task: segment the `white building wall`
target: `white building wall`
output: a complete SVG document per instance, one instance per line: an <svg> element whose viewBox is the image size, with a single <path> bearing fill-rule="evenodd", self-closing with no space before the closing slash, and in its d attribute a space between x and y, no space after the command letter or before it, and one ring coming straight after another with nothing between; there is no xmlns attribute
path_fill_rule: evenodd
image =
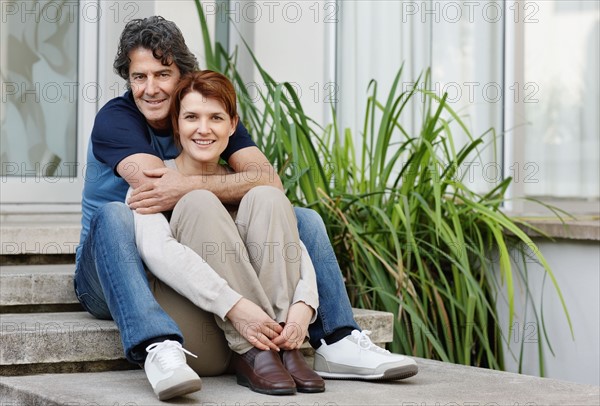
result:
<svg viewBox="0 0 600 406"><path fill-rule="evenodd" d="M162 16L168 20L174 21L181 30L188 46L198 59L201 69L206 68L204 48L198 14L194 1L188 0L156 0L155 5L154 14ZM215 23L214 16L216 12L216 6L214 1L202 1L203 12L206 14L209 25L209 30L214 40L214 33Z"/></svg>
<svg viewBox="0 0 600 406"><path fill-rule="evenodd" d="M328 95L327 91L335 86L333 69L335 57L333 45L337 7L334 2L321 0L315 1L283 1L279 2L267 1L249 1L232 0L226 14L234 24L230 29L230 51L238 50L238 68L247 82L246 86L252 93L256 88L264 90L265 86L242 42L241 37L246 41L262 66L273 78L277 83L290 82L298 94L306 113L320 123L328 116L333 100Z"/></svg>
<svg viewBox="0 0 600 406"><path fill-rule="evenodd" d="M545 348L544 355L546 377L600 386L600 243L596 241L559 240L555 242L536 240L538 247L552 269L565 300L572 322L575 339L573 340L562 306L550 278L544 278L543 268L532 259L528 264L531 295L539 311L543 308L545 326L554 354ZM501 322L510 345L517 357L522 344L524 352L523 367L522 373L539 376L538 333L543 327L534 317L530 307L527 311L527 320L523 320L525 293L521 286L515 285L515 315L512 332L508 331L508 310L506 305L498 305ZM507 370L518 372L518 362L507 352L505 357ZM540 302L543 291L543 303Z"/></svg>

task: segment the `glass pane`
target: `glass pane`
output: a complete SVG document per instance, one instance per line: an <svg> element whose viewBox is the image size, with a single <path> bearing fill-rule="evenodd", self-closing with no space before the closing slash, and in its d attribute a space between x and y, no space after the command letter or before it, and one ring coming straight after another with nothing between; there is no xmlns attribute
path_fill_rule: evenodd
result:
<svg viewBox="0 0 600 406"><path fill-rule="evenodd" d="M61 1L1 1L0 69L2 97L0 117L1 135L1 176L35 177L39 176L76 177L76 121L78 92L77 73L78 3Z"/></svg>
<svg viewBox="0 0 600 406"><path fill-rule="evenodd" d="M501 143L503 91L503 12L502 5L495 1L474 2L468 3L443 1L433 1L429 9L430 18L436 18L432 28L432 76L434 89L440 97L446 92L449 106L458 113L474 138L487 134L484 138L486 145L480 147L480 156L474 154L458 170L464 183L473 190L479 192L487 192L503 179L503 174L500 151ZM454 123L451 127L457 149L470 141L458 124ZM489 131L493 128L495 133Z"/></svg>
<svg viewBox="0 0 600 406"><path fill-rule="evenodd" d="M596 1L543 1L527 3L524 11L525 59L523 98L525 105L526 123L517 123L525 126L525 153L528 169L523 180L527 196L574 198L598 198L600 189L599 100L599 43L600 3Z"/></svg>
<svg viewBox="0 0 600 406"><path fill-rule="evenodd" d="M369 81L376 80L377 100L385 105L397 74L402 70L394 97L398 98L402 92L408 92L415 87L416 79L430 66L430 29L432 22L410 5L397 1L342 1L335 3L340 5L336 47L337 71L336 79L338 124L340 128L349 128L354 136L357 157L361 156L362 138L367 117L379 125L383 113L377 108L374 114L367 116L366 111L368 100L375 88ZM401 111L398 121L408 134L417 134L421 125L421 113L422 97L413 97L411 102ZM389 155L406 140L404 133L396 129L391 136ZM404 164L411 158L405 154L396 159L395 167L390 179L395 179Z"/></svg>

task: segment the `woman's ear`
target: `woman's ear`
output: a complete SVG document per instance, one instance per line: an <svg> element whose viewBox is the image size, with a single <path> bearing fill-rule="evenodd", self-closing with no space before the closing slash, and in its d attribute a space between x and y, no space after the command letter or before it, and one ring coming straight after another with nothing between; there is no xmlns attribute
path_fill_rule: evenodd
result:
<svg viewBox="0 0 600 406"><path fill-rule="evenodd" d="M231 119L232 129L232 130L230 133L230 137L235 133L239 120L239 116L237 115Z"/></svg>

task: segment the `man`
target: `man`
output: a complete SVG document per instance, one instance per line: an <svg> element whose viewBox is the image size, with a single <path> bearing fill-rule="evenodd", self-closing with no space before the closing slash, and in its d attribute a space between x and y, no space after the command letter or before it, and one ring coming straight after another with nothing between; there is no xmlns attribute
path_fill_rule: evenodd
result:
<svg viewBox="0 0 600 406"><path fill-rule="evenodd" d="M181 33L175 24L158 16L129 21L123 32L114 65L116 72L126 80L130 91L110 101L98 112L92 132L82 204L82 233L76 256L75 291L85 310L99 318L114 319L119 329L126 357L130 362L143 364L148 378L159 399L163 400L200 390L201 378L187 365L182 345L183 335L178 325L161 307L151 291L142 261L136 252L132 208L143 214L171 211L182 196L195 189L209 189L225 204L237 204L248 190L257 185L269 185L282 188L281 181L266 158L253 142L245 128L240 123L222 156L236 173L225 177L187 177L164 167L163 160L173 158L179 153L174 143L168 118L171 94L183 74L198 69L196 58L188 49ZM323 377L373 380L402 379L416 374L418 369L413 359L388 352L374 345L355 322L340 271L321 219L313 210L295 208L300 236L311 258L319 258L315 263L320 305L316 321L310 327L310 342L316 350L315 369ZM260 345L275 348L285 340L285 327L269 325L248 301L241 298L223 281L215 295L229 302L228 311L219 313L212 307L211 298L200 298L193 304L224 319L229 319ZM129 185L135 189L127 205L123 203Z"/></svg>

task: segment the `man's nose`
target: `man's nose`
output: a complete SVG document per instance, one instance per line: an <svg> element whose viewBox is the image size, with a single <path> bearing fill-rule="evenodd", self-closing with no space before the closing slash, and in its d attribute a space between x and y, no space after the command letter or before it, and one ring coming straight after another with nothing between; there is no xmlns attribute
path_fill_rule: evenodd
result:
<svg viewBox="0 0 600 406"><path fill-rule="evenodd" d="M156 95L159 91L159 87L156 79L150 76L147 80L145 89L145 93L151 96Z"/></svg>

